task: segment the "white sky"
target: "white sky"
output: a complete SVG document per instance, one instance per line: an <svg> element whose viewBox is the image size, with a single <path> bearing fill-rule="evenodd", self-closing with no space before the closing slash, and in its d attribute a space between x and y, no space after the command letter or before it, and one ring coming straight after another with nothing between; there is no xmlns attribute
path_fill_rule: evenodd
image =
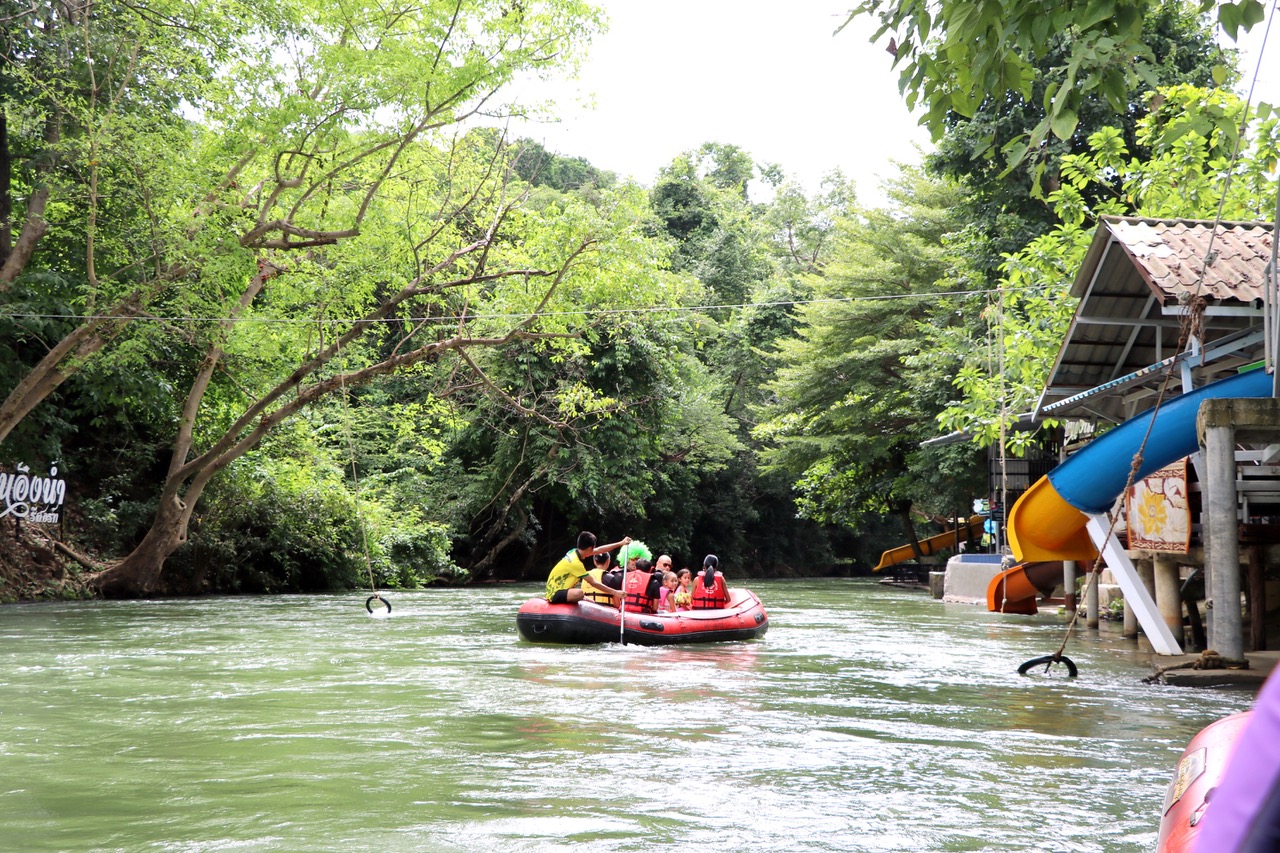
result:
<svg viewBox="0 0 1280 853"><path fill-rule="evenodd" d="M873 24L862 16L838 35L833 34L857 0L792 0L788 3L753 0L594 0L609 15L609 31L595 39L577 84L549 90L559 107L560 123L513 128L517 134L532 137L557 154L586 157L592 164L651 185L659 169L680 153L710 141L738 145L758 162L775 163L812 190L823 174L837 167L855 181L860 201L871 205L883 203L879 180L897 173L893 162L919 163L918 147L930 148L928 132L919 127L900 96L891 57L882 46L869 44ZM1273 24L1255 98L1280 106L1280 26ZM1242 69L1248 81L1254 73L1264 24L1254 28ZM594 97L595 109L574 104Z"/></svg>

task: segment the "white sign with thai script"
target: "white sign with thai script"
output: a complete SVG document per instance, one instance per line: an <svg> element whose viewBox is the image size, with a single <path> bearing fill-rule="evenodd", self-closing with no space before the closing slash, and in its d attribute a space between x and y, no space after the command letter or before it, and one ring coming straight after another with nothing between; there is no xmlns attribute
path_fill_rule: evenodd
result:
<svg viewBox="0 0 1280 853"><path fill-rule="evenodd" d="M8 515L38 523L59 523L61 507L66 497L66 481L57 477L57 465L51 466L48 477L31 476L29 466L19 463L14 473L0 471L0 517Z"/></svg>

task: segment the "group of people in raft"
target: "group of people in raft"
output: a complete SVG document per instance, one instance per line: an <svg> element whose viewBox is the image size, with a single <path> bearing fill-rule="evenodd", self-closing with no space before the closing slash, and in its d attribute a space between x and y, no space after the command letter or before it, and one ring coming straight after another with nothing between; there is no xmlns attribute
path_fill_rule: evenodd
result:
<svg viewBox="0 0 1280 853"><path fill-rule="evenodd" d="M553 567L547 581L546 600L553 604L575 603L583 600L626 608L628 612L659 613L726 608L729 601L727 587L716 556L712 553L706 556L696 578L688 567L674 572L671 556L659 555L656 560L646 545L629 537L609 545L598 545L594 534L584 530L578 536L576 548L570 551ZM618 551L623 565L614 562L613 552Z"/></svg>

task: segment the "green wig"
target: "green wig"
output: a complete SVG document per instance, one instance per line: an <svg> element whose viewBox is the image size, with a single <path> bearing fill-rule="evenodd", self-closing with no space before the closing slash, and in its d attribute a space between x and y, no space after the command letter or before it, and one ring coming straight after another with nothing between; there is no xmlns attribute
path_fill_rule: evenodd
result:
<svg viewBox="0 0 1280 853"><path fill-rule="evenodd" d="M627 545L623 545L619 550L617 559L620 564L625 564L626 560L635 559L652 560L652 553L646 544L638 540L634 540Z"/></svg>

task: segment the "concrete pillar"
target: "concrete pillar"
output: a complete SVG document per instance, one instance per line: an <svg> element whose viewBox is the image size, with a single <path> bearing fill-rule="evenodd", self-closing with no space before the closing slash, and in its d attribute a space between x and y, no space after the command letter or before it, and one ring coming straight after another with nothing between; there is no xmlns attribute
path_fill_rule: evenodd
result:
<svg viewBox="0 0 1280 853"><path fill-rule="evenodd" d="M1185 634L1183 626L1183 608L1181 600L1181 586L1178 562L1168 555L1161 555L1154 558L1154 576L1155 598L1162 617L1179 643L1185 649Z"/></svg>
<svg viewBox="0 0 1280 853"><path fill-rule="evenodd" d="M1141 582L1149 595L1154 599L1155 592L1154 581L1154 569L1153 560L1149 558L1140 558L1133 563ZM1125 613L1125 637L1136 637L1139 629L1139 620L1136 613L1126 598Z"/></svg>
<svg viewBox="0 0 1280 853"><path fill-rule="evenodd" d="M1077 570L1077 566L1076 561L1068 560L1063 562L1064 570L1064 602L1065 610L1069 613L1073 613L1077 608L1076 592Z"/></svg>
<svg viewBox="0 0 1280 853"><path fill-rule="evenodd" d="M1205 531L1206 565L1208 592L1213 608L1208 641L1211 648L1227 658L1243 658L1242 622L1240 601L1241 587L1236 485L1235 442L1234 431L1229 423L1220 425L1215 421L1203 429L1207 481L1202 485L1204 494L1202 516Z"/></svg>
<svg viewBox="0 0 1280 853"><path fill-rule="evenodd" d="M1098 580L1098 569L1086 577L1086 627L1095 629L1099 628L1099 603Z"/></svg>
<svg viewBox="0 0 1280 853"><path fill-rule="evenodd" d="M1123 620L1122 637L1126 639L1136 639L1139 632L1139 624L1136 612L1135 612L1127 595L1123 600L1124 605L1123 614Z"/></svg>

